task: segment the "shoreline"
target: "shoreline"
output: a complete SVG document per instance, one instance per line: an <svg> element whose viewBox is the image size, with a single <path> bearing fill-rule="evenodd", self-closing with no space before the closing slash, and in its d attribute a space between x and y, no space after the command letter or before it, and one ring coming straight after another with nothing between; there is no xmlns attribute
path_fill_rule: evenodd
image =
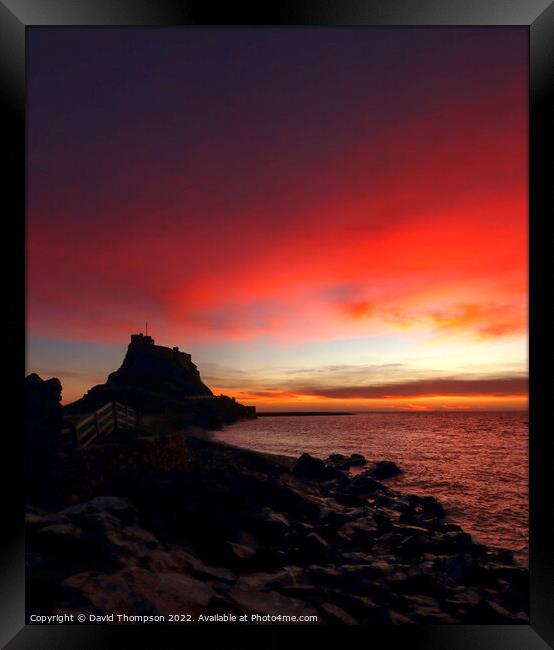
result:
<svg viewBox="0 0 554 650"><path fill-rule="evenodd" d="M447 507L454 520L481 542L493 547L510 549L522 565L529 567L527 523L527 484L523 466L527 435L526 416L520 413L486 415L480 412L470 415L452 415L453 421L446 416L431 414L426 419L360 414L350 420L317 418L272 418L242 425L238 423L216 432L216 439L262 452L298 455L304 451L323 459L335 450L347 454L358 451L373 459L392 459L406 471L391 482L396 490L434 495ZM475 454L469 453L472 448L478 448ZM492 458L496 458L495 466L490 465ZM500 488L497 493L491 481ZM481 426L484 432L482 438L479 433ZM480 452L486 444L486 453Z"/></svg>
<svg viewBox="0 0 554 650"><path fill-rule="evenodd" d="M162 436L136 436L95 445L78 454L61 456L52 472L58 504L34 502L27 512L29 615L76 610L97 614L119 611L135 614L145 609L160 614L181 609L196 615L273 613L316 616L321 623L360 624L387 623L527 623L527 570L514 561L511 553L476 544L460 526L450 523L441 504L433 497L410 495L388 488L385 481L397 471L393 463L372 463L359 455L334 455L325 461L304 454L299 458L256 452L212 439L209 435L176 433ZM349 472L354 466L363 470L356 474Z"/></svg>

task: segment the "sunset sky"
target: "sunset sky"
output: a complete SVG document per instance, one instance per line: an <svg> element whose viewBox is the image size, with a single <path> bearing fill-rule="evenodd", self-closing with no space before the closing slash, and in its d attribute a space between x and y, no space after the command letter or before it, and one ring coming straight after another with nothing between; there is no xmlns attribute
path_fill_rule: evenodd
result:
<svg viewBox="0 0 554 650"><path fill-rule="evenodd" d="M523 28L93 28L87 29L31 28L28 77L28 160L27 275L28 371L62 379L64 402L73 401L119 366L132 332L144 331L145 320L157 343L190 351L207 385L263 410L462 409L518 409L527 407L527 30Z"/></svg>

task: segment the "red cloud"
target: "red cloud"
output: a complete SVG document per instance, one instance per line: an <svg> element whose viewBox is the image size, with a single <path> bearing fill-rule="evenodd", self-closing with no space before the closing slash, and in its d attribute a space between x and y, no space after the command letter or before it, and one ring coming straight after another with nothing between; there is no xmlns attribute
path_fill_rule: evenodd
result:
<svg viewBox="0 0 554 650"><path fill-rule="evenodd" d="M115 143L108 138L94 140L90 148L66 147L59 155L47 149L37 134L49 132L50 116L42 103L35 104L30 125L28 244L29 327L32 333L61 338L124 340L147 319L165 340L278 338L283 341L337 338L382 330L390 325L424 325L443 332L497 336L524 331L526 294L527 140L526 79L520 68L507 74L494 73L495 87L471 85L464 90L437 91L432 100L433 112L407 108L376 126L370 115L339 125L323 155L319 140L307 138L300 150L278 130L261 139L265 131L240 119L241 102L228 109L233 128L190 145L186 139L169 148L168 140L157 141L137 111L134 121L115 130ZM66 109L69 96L65 91L58 99ZM139 155L142 143L150 155ZM220 121L227 111L216 108Z"/></svg>

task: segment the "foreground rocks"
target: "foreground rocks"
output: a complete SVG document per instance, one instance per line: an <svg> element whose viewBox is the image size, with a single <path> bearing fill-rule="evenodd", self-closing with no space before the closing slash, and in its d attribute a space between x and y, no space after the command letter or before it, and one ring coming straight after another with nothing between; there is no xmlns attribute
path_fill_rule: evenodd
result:
<svg viewBox="0 0 554 650"><path fill-rule="evenodd" d="M527 623L528 573L505 551L495 551L474 542L459 526L449 522L441 505L431 497L400 494L375 478L376 466L358 458L353 466L366 468L355 476L338 466L350 460L344 457L319 461L305 454L298 460L251 452L208 440L181 436L157 442L169 450L166 464L150 460L140 452L141 440L107 450L91 448L79 462L95 476L103 475L94 493L91 481L66 486L72 502L54 509L46 502L28 508L27 518L28 613L75 612L145 614L267 614L292 616L317 616L320 623L335 624L412 623Z"/></svg>

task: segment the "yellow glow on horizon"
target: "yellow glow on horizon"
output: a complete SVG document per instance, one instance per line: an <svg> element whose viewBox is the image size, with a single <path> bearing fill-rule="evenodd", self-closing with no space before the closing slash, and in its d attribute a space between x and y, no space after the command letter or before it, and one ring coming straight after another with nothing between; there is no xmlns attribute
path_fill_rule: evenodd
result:
<svg viewBox="0 0 554 650"><path fill-rule="evenodd" d="M299 394L278 394L267 396L260 396L244 391L233 391L228 388L213 391L217 394L222 393L235 394L240 402L249 405L255 406L260 410L321 410L344 411L389 410L410 411L439 410L526 410L528 406L528 394L504 396L490 395L447 395L382 398L332 398Z"/></svg>

